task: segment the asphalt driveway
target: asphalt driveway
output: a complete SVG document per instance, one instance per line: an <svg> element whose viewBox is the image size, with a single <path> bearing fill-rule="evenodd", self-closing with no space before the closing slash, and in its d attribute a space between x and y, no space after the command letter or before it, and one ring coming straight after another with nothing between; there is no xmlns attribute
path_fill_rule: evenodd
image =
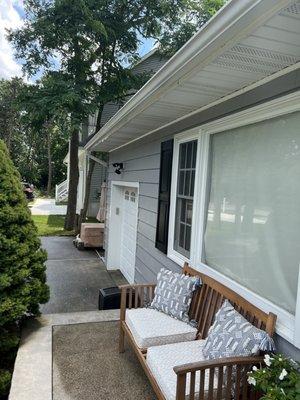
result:
<svg viewBox="0 0 300 400"><path fill-rule="evenodd" d="M50 299L48 303L41 306L41 310L42 314L64 313L83 311L92 311L98 309L98 297L99 289L103 287L115 286L121 284L127 283L120 271L107 271L105 266L94 249L88 250L80 251L75 248L72 242L74 238L66 237L41 237L42 247L47 250L48 254L47 269L47 282L50 287Z"/></svg>

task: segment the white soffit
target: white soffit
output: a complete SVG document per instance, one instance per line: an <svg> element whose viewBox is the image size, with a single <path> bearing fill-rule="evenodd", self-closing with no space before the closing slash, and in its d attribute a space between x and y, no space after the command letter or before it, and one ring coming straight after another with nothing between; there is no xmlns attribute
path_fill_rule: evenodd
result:
<svg viewBox="0 0 300 400"><path fill-rule="evenodd" d="M111 151L154 131L193 112L236 92L241 89L294 65L300 61L300 1L274 0L232 0L167 63L144 86L139 92L129 100L87 144L86 148L96 150Z"/></svg>

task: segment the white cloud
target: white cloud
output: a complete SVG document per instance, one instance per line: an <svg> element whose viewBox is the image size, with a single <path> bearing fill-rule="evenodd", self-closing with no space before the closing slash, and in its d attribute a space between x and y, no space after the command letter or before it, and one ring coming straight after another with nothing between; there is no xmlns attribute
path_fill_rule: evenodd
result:
<svg viewBox="0 0 300 400"><path fill-rule="evenodd" d="M15 0L1 0L0 3L0 78L9 78L15 76L22 76L21 66L15 59L13 53L13 49L11 45L6 38L6 29L15 29L21 26L23 22L19 14L13 6L15 4L16 4ZM18 0L17 4L19 8L22 8L22 2Z"/></svg>

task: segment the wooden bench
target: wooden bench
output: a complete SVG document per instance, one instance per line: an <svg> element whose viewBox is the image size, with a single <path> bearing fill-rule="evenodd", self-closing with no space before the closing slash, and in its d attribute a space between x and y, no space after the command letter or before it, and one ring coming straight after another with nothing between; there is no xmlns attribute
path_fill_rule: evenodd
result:
<svg viewBox="0 0 300 400"><path fill-rule="evenodd" d="M175 367L174 370L177 375L177 381L176 400L196 399L195 392L196 379L200 376L200 391L196 398L200 400L209 399L256 399L255 394L247 382L247 372L251 370L254 365L259 365L262 360L262 355L252 357L242 357L226 358L199 362ZM183 269L183 273L192 276L200 276L202 281L202 287L195 292L190 309L190 318L197 321L197 339L205 339L212 324L215 314L225 299L228 299L235 308L240 313L257 328L264 330L272 337L275 329L276 317L273 313L267 314L227 287L212 278L193 269L186 263ZM125 335L133 348L145 372L148 377L159 400L166 400L166 399L147 364L147 349L140 349L137 345L125 320L126 312L126 300L129 309L143 307L154 298L155 284L135 285L121 286L120 330L119 351L124 353L124 343ZM232 393L232 376L234 370L236 381L242 384L237 386L233 397ZM208 391L204 392L204 379L209 379ZM216 372L218 377L217 388L214 383ZM225 395L224 393L224 384L226 380ZM189 387L186 386L189 380Z"/></svg>

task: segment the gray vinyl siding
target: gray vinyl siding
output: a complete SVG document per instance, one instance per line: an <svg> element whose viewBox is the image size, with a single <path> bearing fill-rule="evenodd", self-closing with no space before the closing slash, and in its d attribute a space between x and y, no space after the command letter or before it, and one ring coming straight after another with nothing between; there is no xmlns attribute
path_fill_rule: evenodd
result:
<svg viewBox="0 0 300 400"><path fill-rule="evenodd" d="M166 62L168 60L157 53L154 53L154 54L148 57L144 60L140 62L136 65L133 67L133 71L138 74L140 74L146 72L151 72L156 73Z"/></svg>
<svg viewBox="0 0 300 400"><path fill-rule="evenodd" d="M135 278L136 282L149 281L149 278L155 279L158 268L158 263L176 271L180 268L164 254L155 248L156 223L157 217L159 177L160 155L160 147L163 140L169 139L174 136L171 132L178 133L178 123L150 136L110 153L108 173L108 184L110 188L112 180L135 182L139 182L139 205L136 261L136 274ZM189 129L196 126L228 114L238 111L247 105L248 107L295 89L300 84L299 74L294 72L273 82L271 86L269 82L264 86L214 107L214 113L210 108L197 115L198 125L194 115L191 119ZM116 175L112 166L116 162L123 162L124 166L124 170L121 175ZM110 199L110 190L108 190L108 208ZM186 125L190 123L187 120Z"/></svg>
<svg viewBox="0 0 300 400"><path fill-rule="evenodd" d="M112 180L139 182L139 203L137 237L135 279L136 283L155 281L157 273L162 266L178 272L181 268L164 254L155 248L156 221L157 217L160 153L161 142L170 138L176 133L191 128L220 117L268 100L299 88L300 80L300 75L297 71L249 92L215 107L193 116L190 120L163 129L155 134L110 153L108 180L109 188ZM282 351L300 361L300 351L281 338L277 337L278 351ZM112 166L113 162L124 162L124 172L120 175L116 175ZM109 221L107 221L106 242L106 251L109 244L108 232ZM110 201L110 190L108 190L108 208Z"/></svg>

